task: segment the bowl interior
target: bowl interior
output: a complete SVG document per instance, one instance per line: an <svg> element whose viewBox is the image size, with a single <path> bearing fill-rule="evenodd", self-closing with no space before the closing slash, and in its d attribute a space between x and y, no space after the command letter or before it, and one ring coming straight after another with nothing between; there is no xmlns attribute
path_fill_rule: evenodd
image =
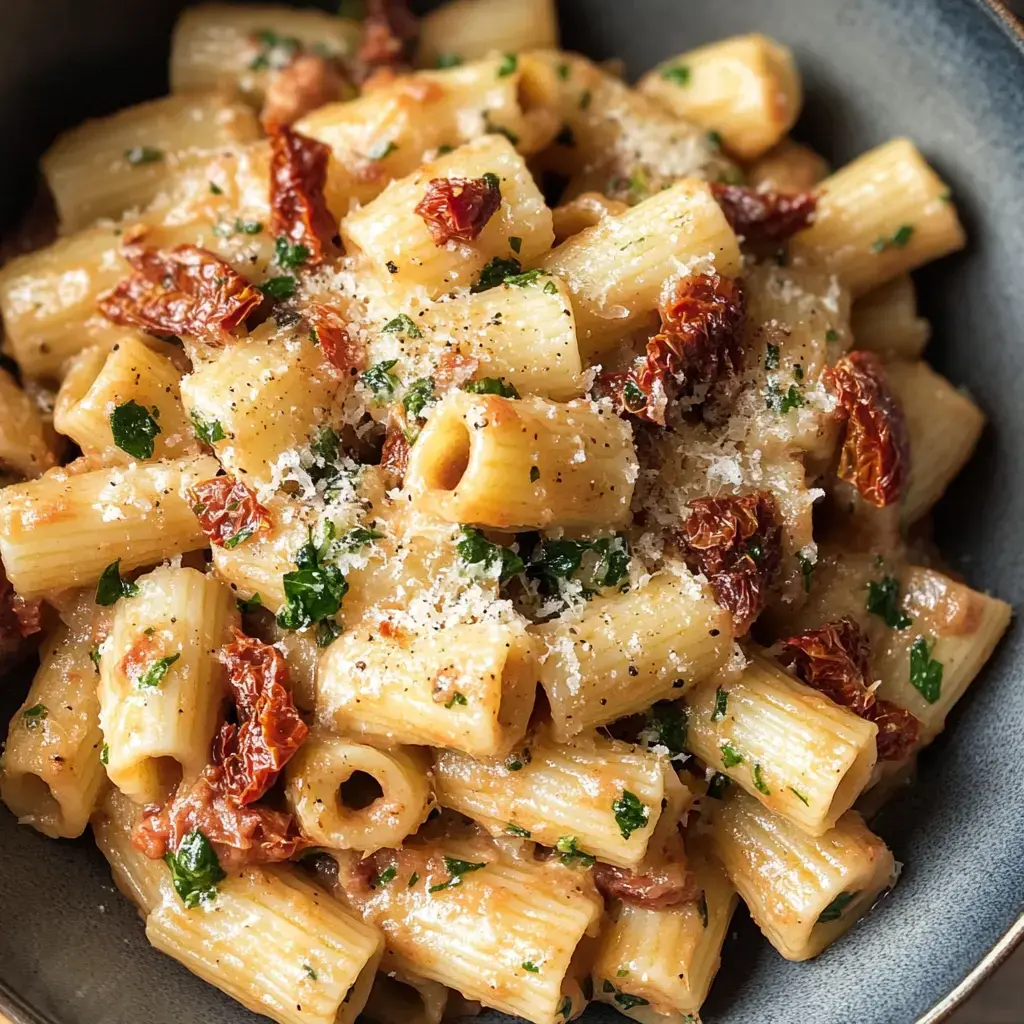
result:
<svg viewBox="0 0 1024 1024"><path fill-rule="evenodd" d="M979 453L938 508L935 533L951 564L976 585L1018 605L1024 590L1024 531L1017 511L1024 506L1024 404L1019 400L1023 361L1024 292L1018 282L1024 259L1024 107L1022 41L980 0L724 0L698 5L669 0L562 0L564 43L595 58L624 57L632 78L664 57L717 37L758 29L793 46L806 83L806 111L796 132L837 164L894 135L909 134L952 186L971 238L970 249L919 275L921 302L936 331L928 356L935 366L978 399L990 419ZM704 1016L717 1024L762 1024L767 1021L910 1022L947 995L1018 917L1024 905L1024 804L1021 800L1020 737L1024 735L1024 655L1020 631L1013 630L954 714L947 732L922 756L918 784L888 807L876 826L904 864L902 879L891 895L843 940L811 964L785 963L739 916ZM26 1020L81 1024L147 1019L152 1024L256 1020L247 1012L147 946L136 915L110 883L109 871L89 840L53 843L22 827L0 808L0 1001ZM35 160L58 129L166 89L164 69L169 30L180 3L170 0L5 0L0 11L0 126L8 157L0 165L0 218L10 219L29 192ZM0 711L9 716L24 694L21 681L5 679ZM589 1023L623 1019L597 1006L583 1019Z"/></svg>

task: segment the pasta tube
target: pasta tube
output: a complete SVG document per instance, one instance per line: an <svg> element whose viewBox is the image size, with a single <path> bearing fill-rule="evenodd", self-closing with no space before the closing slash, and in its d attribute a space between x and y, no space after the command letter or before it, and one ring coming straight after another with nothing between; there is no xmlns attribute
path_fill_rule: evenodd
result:
<svg viewBox="0 0 1024 1024"><path fill-rule="evenodd" d="M805 686L760 655L755 654L738 680L727 683L710 680L685 695L689 713L686 747L709 766L729 776L755 798L811 835L820 836L829 830L866 786L876 759L876 725L840 707L816 691Z"/></svg>
<svg viewBox="0 0 1024 1024"><path fill-rule="evenodd" d="M630 427L609 408L578 401L562 405L536 398L508 399L492 395L476 395L453 391L436 407L411 452L405 481L416 508L450 522L472 523L504 529L533 529L557 527L605 528L624 524L628 519L637 466Z"/></svg>
<svg viewBox="0 0 1024 1024"><path fill-rule="evenodd" d="M102 647L98 693L100 722L107 751L107 775L120 790L137 802L157 802L182 778L190 779L199 774L210 760L210 745L219 723L224 696L222 667L217 659L217 650L230 639L231 628L238 625L238 614L229 588L191 568L159 568L136 581L137 595L119 599L111 632Z"/></svg>
<svg viewBox="0 0 1024 1024"><path fill-rule="evenodd" d="M578 621L557 619L532 629L548 650L540 662L540 680L550 705L555 739L563 742L584 730L644 710L660 699L675 698L722 667L732 652L731 619L692 577L685 574L661 573L626 594L591 600Z"/></svg>
<svg viewBox="0 0 1024 1024"><path fill-rule="evenodd" d="M101 756L103 741L98 718L99 707L96 695L97 669L90 656L94 644L89 630L76 633L61 624L49 636L41 653L41 662L24 702L12 718L0 767L0 797L22 824L28 824L52 838L73 838L83 833L105 780Z"/></svg>
<svg viewBox="0 0 1024 1024"><path fill-rule="evenodd" d="M866 153L821 182L814 224L792 238L789 251L794 258L824 263L858 297L900 275L965 246L965 236L947 187L929 166L912 142L906 139L896 139Z"/></svg>
<svg viewBox="0 0 1024 1024"><path fill-rule="evenodd" d="M512 759L474 759L455 751L436 751L432 770L438 803L475 819L495 836L514 835L553 847L568 836L575 838L579 849L609 863L633 868L643 860L661 814L666 792L666 775L672 771L665 759L595 733L564 743L556 743L545 729L526 741L525 751ZM620 826L627 803L632 803L644 824L638 828Z"/></svg>
<svg viewBox="0 0 1024 1024"><path fill-rule="evenodd" d="M556 13L553 0L524 0L511 6L501 0L454 0L430 11L420 21L417 60L421 66L430 67L454 60L474 60L486 57L494 51L513 53L522 50L557 46L558 30Z"/></svg>
<svg viewBox="0 0 1024 1024"><path fill-rule="evenodd" d="M331 849L355 849L372 852L382 847L398 846L422 824L430 810L431 796L426 772L429 762L425 755L411 748L395 747L387 751L340 737L321 734L310 736L287 766L285 795L303 833L317 845Z"/></svg>
<svg viewBox="0 0 1024 1024"><path fill-rule="evenodd" d="M660 64L642 78L637 87L643 93L656 99L678 116L719 134L726 149L743 160L752 160L762 155L782 139L797 121L803 100L801 79L790 49L765 36L753 34L727 38L674 57Z"/></svg>
<svg viewBox="0 0 1024 1024"><path fill-rule="evenodd" d="M715 851L758 926L780 954L790 960L805 960L816 956L841 935L896 881L897 871L893 856L880 839L869 832L858 812L848 811L827 831L815 838L742 792L733 792L716 812L712 830Z"/></svg>
<svg viewBox="0 0 1024 1024"><path fill-rule="evenodd" d="M25 478L35 478L55 464L55 456L45 429L43 420L35 403L6 370L0 369L0 470L9 470Z"/></svg>
<svg viewBox="0 0 1024 1024"><path fill-rule="evenodd" d="M918 315L917 297L912 277L904 273L859 298L852 308L851 327L857 349L867 349L903 359L911 360L919 358L931 335L931 327L928 321Z"/></svg>

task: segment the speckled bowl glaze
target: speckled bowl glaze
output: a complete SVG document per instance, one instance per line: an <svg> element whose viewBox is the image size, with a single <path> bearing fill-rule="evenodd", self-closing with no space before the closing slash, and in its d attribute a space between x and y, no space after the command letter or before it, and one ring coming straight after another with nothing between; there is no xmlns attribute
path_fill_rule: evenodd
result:
<svg viewBox="0 0 1024 1024"><path fill-rule="evenodd" d="M976 585L1024 607L1024 344L1024 45L1007 12L974 0L563 0L562 15L565 44L597 58L623 56L633 77L666 56L711 39L756 28L793 46L804 76L808 102L798 132L838 164L893 135L910 134L952 185L971 237L970 250L929 269L919 278L924 311L936 327L929 359L978 400L991 419L979 453L937 510L936 531L945 553ZM947 732L922 758L918 785L888 808L876 825L904 865L902 880L890 896L837 945L809 964L787 964L739 917L723 954L723 968L703 1012L707 1024L906 1024L939 1021L1012 947L1024 928L1024 638L1014 629L953 715ZM257 1019L146 945L139 919L113 887L105 864L89 840L55 843L20 827L0 808L0 1008L22 1024L223 1024ZM0 0L0 130L6 158L0 163L0 217L10 220L29 193L35 160L55 133L81 119L164 91L169 31L181 2L167 0ZM4 720L23 697L23 682L12 678L0 690ZM596 1006L583 1017L587 1024L623 1019ZM507 1019L491 1013L477 1020L492 1024Z"/></svg>

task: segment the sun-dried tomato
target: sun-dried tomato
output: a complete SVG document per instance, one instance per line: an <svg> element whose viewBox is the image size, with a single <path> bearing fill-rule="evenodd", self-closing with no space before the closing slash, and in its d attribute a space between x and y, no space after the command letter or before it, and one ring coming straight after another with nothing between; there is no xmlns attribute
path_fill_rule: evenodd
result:
<svg viewBox="0 0 1024 1024"><path fill-rule="evenodd" d="M307 113L330 102L343 98L351 90L336 61L315 53L301 53L286 67L278 70L270 77L260 117L263 124L269 130L281 125L290 125Z"/></svg>
<svg viewBox="0 0 1024 1024"><path fill-rule="evenodd" d="M743 186L714 182L710 188L733 230L751 244L780 244L809 225L816 210L817 198L814 192L783 193L770 190L760 190Z"/></svg>
<svg viewBox="0 0 1024 1024"><path fill-rule="evenodd" d="M902 761L911 754L917 745L923 723L907 710L887 700L878 699L863 717L876 723L879 729L876 739L878 761Z"/></svg>
<svg viewBox="0 0 1024 1024"><path fill-rule="evenodd" d="M301 134L284 125L272 125L269 130L271 152L270 185L271 230L276 238L285 238L293 246L303 246L307 252L302 265L312 266L321 263L327 256L340 253L342 249L337 223L327 206L325 195L330 148L324 144Z"/></svg>
<svg viewBox="0 0 1024 1024"><path fill-rule="evenodd" d="M628 414L655 424L664 425L667 399L663 376L648 372L646 360L642 359L630 370L625 372L603 373L596 378L592 394L595 399L610 398L620 414Z"/></svg>
<svg viewBox="0 0 1024 1024"><path fill-rule="evenodd" d="M222 343L262 301L263 296L251 283L215 254L194 245L181 245L167 251L149 248L136 239L125 245L122 254L135 271L99 299L98 305L102 314L114 323L139 327L156 334L193 335Z"/></svg>
<svg viewBox="0 0 1024 1024"><path fill-rule="evenodd" d="M781 559L781 528L778 522L776 502L771 492L761 491L745 495L701 498L689 503L690 514L682 523L681 538L690 567L706 576L718 603L732 613L737 635L743 634L764 607L766 592L778 571Z"/></svg>
<svg viewBox="0 0 1024 1024"><path fill-rule="evenodd" d="M647 373L656 375L663 372L691 386L714 381L724 376L738 373L742 367L742 348L740 334L745 316L745 297L741 281L712 273L693 275L680 279L674 291L660 306L661 330L647 345Z"/></svg>
<svg viewBox="0 0 1024 1024"><path fill-rule="evenodd" d="M479 360L475 357L463 355L457 351L446 349L439 358L433 375L437 392L443 392L452 387L458 387L472 379L479 366Z"/></svg>
<svg viewBox="0 0 1024 1024"><path fill-rule="evenodd" d="M870 645L857 623L850 618L843 618L783 640L780 661L791 667L799 678L837 703L862 716L875 702L874 694L869 688L869 669Z"/></svg>
<svg viewBox="0 0 1024 1024"><path fill-rule="evenodd" d="M404 71L409 65L411 44L418 34L418 21L409 9L406 0L368 0L366 14L363 22L364 34L358 55L360 81L364 81L378 69L385 68Z"/></svg>
<svg viewBox="0 0 1024 1024"><path fill-rule="evenodd" d="M276 780L280 771L301 745L308 733L308 728L296 709L290 692L286 687L288 672L284 658L276 648L236 631L234 642L221 649L220 659L228 671L228 684L234 698L240 724L224 723L214 745L214 763L223 768L225 789L241 805L248 805L263 796Z"/></svg>
<svg viewBox="0 0 1024 1024"><path fill-rule="evenodd" d="M389 422L381 455L381 466L384 470L395 474L399 479L404 478L407 469L409 454L411 446L401 426Z"/></svg>
<svg viewBox="0 0 1024 1024"><path fill-rule="evenodd" d="M876 698L870 686L869 664L870 646L856 622L847 617L783 640L779 661L790 666L806 684L823 693L836 703L877 724L877 757L879 761L896 761L905 759L916 746L921 730L921 722L908 711L889 701Z"/></svg>
<svg viewBox="0 0 1024 1024"><path fill-rule="evenodd" d="M910 471L909 433L902 408L889 387L881 361L871 352L855 351L841 358L825 372L825 382L834 392L838 400L837 415L846 423L837 472L839 478L852 484L864 499L879 508L898 502L903 493Z"/></svg>
<svg viewBox="0 0 1024 1024"><path fill-rule="evenodd" d="M487 223L501 205L501 192L497 177L493 175L487 178L436 178L429 181L424 195L413 211L424 220L436 246L443 246L452 240L468 242L477 238Z"/></svg>
<svg viewBox="0 0 1024 1024"><path fill-rule="evenodd" d="M257 499L255 493L245 483L230 476L219 476L196 484L188 490L189 501L204 534L216 546L232 548L243 542L261 530L269 530L272 526L271 514Z"/></svg>
<svg viewBox="0 0 1024 1024"><path fill-rule="evenodd" d="M365 345L357 338L352 337L337 312L329 306L316 304L309 307L306 313L306 319L310 326L310 336L320 347L325 357L329 363L344 374L353 377L358 375L366 366L367 355Z"/></svg>
<svg viewBox="0 0 1024 1024"><path fill-rule="evenodd" d="M693 876L683 864L670 862L642 873L604 863L599 861L594 868L594 882L604 897L616 899L630 905L654 910L675 906L698 899L701 894Z"/></svg>
<svg viewBox="0 0 1024 1024"><path fill-rule="evenodd" d="M209 764L192 784L183 782L175 795L164 805L151 805L145 808L132 836L132 844L149 858L156 859L178 849L183 838L198 828L213 845L222 867L227 870L249 864L287 860L312 844L300 833L292 815L264 807L242 807L226 789L223 769Z"/></svg>

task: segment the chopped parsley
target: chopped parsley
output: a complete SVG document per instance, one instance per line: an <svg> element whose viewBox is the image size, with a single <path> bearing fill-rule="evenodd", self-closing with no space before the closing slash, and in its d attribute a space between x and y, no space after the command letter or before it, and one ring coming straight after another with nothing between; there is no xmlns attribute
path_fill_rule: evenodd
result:
<svg viewBox="0 0 1024 1024"><path fill-rule="evenodd" d="M259 51L249 64L249 70L279 69L288 66L302 47L300 40L293 36L282 36L269 29L263 29L256 32L255 36L260 47Z"/></svg>
<svg viewBox="0 0 1024 1024"><path fill-rule="evenodd" d="M804 588L805 592L809 593L811 589L811 585L816 563L812 561L809 557L799 552L797 556L800 565Z"/></svg>
<svg viewBox="0 0 1024 1024"><path fill-rule="evenodd" d="M33 706L24 710L21 714L27 728L31 730L38 728L39 724L48 717L48 708L42 703L38 703Z"/></svg>
<svg viewBox="0 0 1024 1024"><path fill-rule="evenodd" d="M339 543L342 550L349 553L353 553L360 550L372 541L382 539L385 535L375 529L358 526L347 531L340 539Z"/></svg>
<svg viewBox="0 0 1024 1024"><path fill-rule="evenodd" d="M880 617L890 628L901 630L910 626L913 621L899 605L899 582L894 576L885 576L881 582L869 581L866 607L867 611Z"/></svg>
<svg viewBox="0 0 1024 1024"><path fill-rule="evenodd" d="M760 764L755 763L752 770L753 783L756 789L765 796L771 796L771 791L764 779Z"/></svg>
<svg viewBox="0 0 1024 1024"><path fill-rule="evenodd" d="M721 800L728 788L731 780L725 775L716 771L708 783L707 794L710 798Z"/></svg>
<svg viewBox="0 0 1024 1024"><path fill-rule="evenodd" d="M579 110L584 111L589 109L592 99L592 91L588 89L581 94L578 105Z"/></svg>
<svg viewBox="0 0 1024 1024"><path fill-rule="evenodd" d="M718 686L715 695L714 707L710 717L711 721L715 722L719 721L725 717L727 713L728 691L724 690L721 686Z"/></svg>
<svg viewBox="0 0 1024 1024"><path fill-rule="evenodd" d="M500 180L497 174L493 172L486 172L482 175L482 179L487 187L492 190L498 190L500 194Z"/></svg>
<svg viewBox="0 0 1024 1024"><path fill-rule="evenodd" d="M420 877L418 873L414 871L410 877L407 884L407 888L411 888L418 882Z"/></svg>
<svg viewBox="0 0 1024 1024"><path fill-rule="evenodd" d="M151 664L136 680L138 687L158 687L165 678L170 667L180 659L180 652L159 659Z"/></svg>
<svg viewBox="0 0 1024 1024"><path fill-rule="evenodd" d="M187 908L194 908L216 896L217 884L226 877L211 843L199 829L195 829L184 837L176 853L167 853L164 858L170 869L174 889Z"/></svg>
<svg viewBox="0 0 1024 1024"><path fill-rule="evenodd" d="M122 579L119 572L120 558L106 567L100 577L97 584L96 599L97 604L106 607L112 606L122 597L132 598L138 594L138 586L134 583Z"/></svg>
<svg viewBox="0 0 1024 1024"><path fill-rule="evenodd" d="M485 868L486 862L473 863L455 858L444 856L444 865L450 876L447 881L429 887L428 892L432 894L452 888L462 884L464 875Z"/></svg>
<svg viewBox="0 0 1024 1024"><path fill-rule="evenodd" d="M477 529L463 525L456 547L457 552L464 563L475 571L487 576L497 576L501 584L524 570L523 560L510 549L491 542Z"/></svg>
<svg viewBox="0 0 1024 1024"><path fill-rule="evenodd" d="M688 65L682 64L674 64L663 68L660 74L661 78L678 86L685 86L689 84L691 79L691 71Z"/></svg>
<svg viewBox="0 0 1024 1024"><path fill-rule="evenodd" d="M721 149L722 145L722 136L717 130L710 130L706 133L706 137L709 144L716 149Z"/></svg>
<svg viewBox="0 0 1024 1024"><path fill-rule="evenodd" d="M522 238L518 236L510 236L508 239L509 247L518 254L521 250L522 244Z"/></svg>
<svg viewBox="0 0 1024 1024"><path fill-rule="evenodd" d="M656 734L657 744L666 747L670 756L674 757L684 753L688 720L688 709L684 704L671 701L659 701L648 710L647 724Z"/></svg>
<svg viewBox="0 0 1024 1024"><path fill-rule="evenodd" d="M493 257L481 270L478 279L471 287L471 293L479 293L496 287L504 282L508 277L520 274L522 270L521 262L513 258Z"/></svg>
<svg viewBox="0 0 1024 1024"><path fill-rule="evenodd" d="M521 399L520 394L513 384L507 383L503 377L487 377L467 382L463 387L464 391L474 394L484 394L495 395L509 399Z"/></svg>
<svg viewBox="0 0 1024 1024"><path fill-rule="evenodd" d="M300 243L290 241L286 236L278 236L275 240L275 249L274 262L279 266L285 269L297 269L305 265L311 254L308 247Z"/></svg>
<svg viewBox="0 0 1024 1024"><path fill-rule="evenodd" d="M435 62L435 66L439 69L453 68L464 64L464 59L461 55L454 53L445 53L438 55Z"/></svg>
<svg viewBox="0 0 1024 1024"><path fill-rule="evenodd" d="M589 553L597 556L589 570L589 575L583 584L582 595L591 598L596 592L595 588L621 586L627 581L630 556L629 544L623 536L617 535L590 542L555 539L546 539L533 551L526 576L539 582L541 591L549 596L560 593L560 583L573 577L584 565L584 557Z"/></svg>
<svg viewBox="0 0 1024 1024"><path fill-rule="evenodd" d="M196 437L200 440L211 445L219 441L225 440L227 436L220 421L216 419L206 419L199 411L193 410L191 420Z"/></svg>
<svg viewBox="0 0 1024 1024"><path fill-rule="evenodd" d="M578 866L582 868L589 868L595 863L596 858L579 850L577 837L573 836L563 836L557 840L555 848L559 854L561 863L567 866Z"/></svg>
<svg viewBox="0 0 1024 1024"><path fill-rule="evenodd" d="M744 758L729 741L720 744L719 748L721 752L723 765L726 768L734 767L743 762Z"/></svg>
<svg viewBox="0 0 1024 1024"><path fill-rule="evenodd" d="M825 923L837 920L841 917L846 907L859 895L855 892L850 893L842 892L822 911L817 920L818 924Z"/></svg>
<svg viewBox="0 0 1024 1024"><path fill-rule="evenodd" d="M365 371L359 379L374 395L377 400L383 402L390 400L399 386L399 378L389 371L397 364L397 358L378 362Z"/></svg>
<svg viewBox="0 0 1024 1024"><path fill-rule="evenodd" d="M331 618L340 610L342 601L349 588L344 575L336 565L322 564L322 553L313 542L311 537L296 555L297 570L283 575L283 586L286 602L285 607L278 613L277 622L282 629L299 630Z"/></svg>
<svg viewBox="0 0 1024 1024"><path fill-rule="evenodd" d="M152 458L155 446L155 437L162 432L153 414L133 400L116 407L110 414L109 421L115 445L136 459L147 459Z"/></svg>
<svg viewBox="0 0 1024 1024"><path fill-rule="evenodd" d="M236 600L237 609L242 613L251 612L263 606L263 602L259 593L255 593L251 598L240 598Z"/></svg>
<svg viewBox="0 0 1024 1024"><path fill-rule="evenodd" d="M527 287L533 285L539 279L543 272L540 268L537 268L520 273L504 277L504 284L517 287Z"/></svg>
<svg viewBox="0 0 1024 1024"><path fill-rule="evenodd" d="M621 834L624 839L628 840L633 832L645 827L649 820L649 809L636 795L627 790L623 790L621 797L612 802L612 809Z"/></svg>
<svg viewBox="0 0 1024 1024"><path fill-rule="evenodd" d="M423 377L415 380L410 384L402 401L403 407L412 418L420 418L423 410L437 401L435 390L435 383L433 377Z"/></svg>
<svg viewBox="0 0 1024 1024"><path fill-rule="evenodd" d="M809 807L809 801L807 797L799 791L793 787L789 785L788 790L794 794L804 805Z"/></svg>
<svg viewBox="0 0 1024 1024"><path fill-rule="evenodd" d="M603 985L603 991L607 993L614 993L613 998L614 1003L620 1007L623 1011L627 1011L638 1006L644 1006L649 1005L649 1001L642 997L618 990L611 982L606 980Z"/></svg>
<svg viewBox="0 0 1024 1024"><path fill-rule="evenodd" d="M401 313L385 324L382 329L382 333L392 333L418 339L423 337L422 331L407 314Z"/></svg>
<svg viewBox="0 0 1024 1024"><path fill-rule="evenodd" d="M330 646L341 634L343 630L341 626L335 619L328 618L316 624L315 638L318 648L323 649Z"/></svg>
<svg viewBox="0 0 1024 1024"><path fill-rule="evenodd" d="M913 643L910 653L910 682L928 703L933 704L940 699L943 674L943 664L930 656L934 643L929 643L924 637L918 637Z"/></svg>
<svg viewBox="0 0 1024 1024"><path fill-rule="evenodd" d="M303 963L303 969L307 977L311 980L316 981L317 979L317 973L309 963Z"/></svg>
<svg viewBox="0 0 1024 1024"><path fill-rule="evenodd" d="M97 647L89 650L89 656L95 667L98 673L100 667L101 655L99 648Z"/></svg>
<svg viewBox="0 0 1024 1024"><path fill-rule="evenodd" d="M783 392L777 382L772 381L768 384L766 396L766 407L770 410L780 414L785 414L796 408L804 406L805 402L803 394L795 384L791 384L787 391Z"/></svg>
<svg viewBox="0 0 1024 1024"><path fill-rule="evenodd" d="M530 469L529 476L530 482L533 483L538 481L540 477L540 472L539 467L533 465Z"/></svg>
<svg viewBox="0 0 1024 1024"><path fill-rule="evenodd" d="M368 159L375 161L379 161L384 159L391 154L399 149L398 145L392 140L381 140L372 146L366 155Z"/></svg>
<svg viewBox="0 0 1024 1024"><path fill-rule="evenodd" d="M297 289L297 281L292 275L280 275L272 278L257 286L264 296L274 301L282 301L293 297Z"/></svg>
<svg viewBox="0 0 1024 1024"><path fill-rule="evenodd" d="M524 970L531 973L539 973L540 969L537 965L531 961L527 960L523 961L521 965Z"/></svg>
<svg viewBox="0 0 1024 1024"><path fill-rule="evenodd" d="M545 283L543 290L543 294L554 295L558 295L558 290L557 286L553 280L550 280Z"/></svg>
<svg viewBox="0 0 1024 1024"><path fill-rule="evenodd" d="M508 823L505 828L506 834L517 837L529 839L532 836L530 831L512 823Z"/></svg>
<svg viewBox="0 0 1024 1024"><path fill-rule="evenodd" d="M839 334L835 329L829 328L825 334L825 341L828 343L833 343L839 341Z"/></svg>
<svg viewBox="0 0 1024 1024"><path fill-rule="evenodd" d="M503 56L503 58L497 70L497 77L507 77L515 72L518 66L518 59L516 54L508 53Z"/></svg>
<svg viewBox="0 0 1024 1024"><path fill-rule="evenodd" d="M107 766L109 763L109 753L110 751L109 744L104 743L100 753L100 761L102 765Z"/></svg>
<svg viewBox="0 0 1024 1024"><path fill-rule="evenodd" d="M455 706L467 706L468 704L467 698L460 692L455 692L449 700L444 705L445 709L450 710Z"/></svg>
<svg viewBox="0 0 1024 1024"><path fill-rule="evenodd" d="M491 121L489 111L484 111L484 125L486 133L503 135L513 146L519 145L519 136L510 129L504 126L498 125Z"/></svg>
<svg viewBox="0 0 1024 1024"><path fill-rule="evenodd" d="M568 1019L572 1013L573 1008L572 997L565 995L559 1007L558 1012L564 1018Z"/></svg>
<svg viewBox="0 0 1024 1024"><path fill-rule="evenodd" d="M881 236L872 243L871 249L872 253L879 253L891 248L904 248L909 242L914 232L914 226L905 224L897 228L891 236Z"/></svg>
<svg viewBox="0 0 1024 1024"><path fill-rule="evenodd" d="M397 866L391 865L372 878L370 882L370 888L375 889L382 888L390 883L397 875Z"/></svg>
<svg viewBox="0 0 1024 1024"><path fill-rule="evenodd" d="M504 760L504 767L510 771L519 771L532 762L532 754L528 747L511 754Z"/></svg>
<svg viewBox="0 0 1024 1024"><path fill-rule="evenodd" d="M777 369L779 365L780 353L779 346L768 342L766 350L765 363L765 369L770 371Z"/></svg>
<svg viewBox="0 0 1024 1024"><path fill-rule="evenodd" d="M140 145L128 149L124 151L124 157L131 166L139 166L163 161L165 157L164 152L160 149L144 145Z"/></svg>
<svg viewBox="0 0 1024 1024"><path fill-rule="evenodd" d="M571 72L571 68L568 62L560 62L557 67L557 73L560 80L565 81L569 79Z"/></svg>
<svg viewBox="0 0 1024 1024"><path fill-rule="evenodd" d="M211 194L219 196L223 194L223 189L213 181L209 181L209 190Z"/></svg>

